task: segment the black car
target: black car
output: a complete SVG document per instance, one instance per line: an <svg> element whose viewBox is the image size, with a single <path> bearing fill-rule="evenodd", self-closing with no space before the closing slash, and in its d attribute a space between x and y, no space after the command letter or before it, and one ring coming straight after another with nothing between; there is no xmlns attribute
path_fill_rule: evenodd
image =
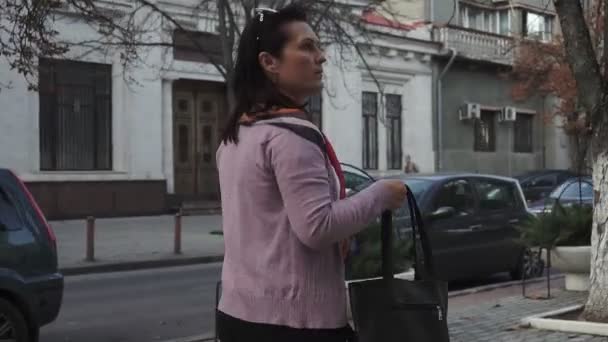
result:
<svg viewBox="0 0 608 342"><path fill-rule="evenodd" d="M39 328L55 320L59 312L63 295L63 277L58 271L58 265L56 239L52 230L31 194L23 183L10 171L0 168L0 341L30 342L38 340Z"/></svg>
<svg viewBox="0 0 608 342"><path fill-rule="evenodd" d="M573 204L580 204L586 206L593 206L594 194L592 181L591 177L576 177L569 179L556 188L546 199L542 199L529 205L529 211L535 214L550 212L555 204L558 203L563 206L569 206Z"/></svg>
<svg viewBox="0 0 608 342"><path fill-rule="evenodd" d="M578 175L576 173L568 170L540 170L536 171L533 171L522 174L515 177L520 183L526 199L529 203L538 201L544 199L557 187L565 181Z"/></svg>
<svg viewBox="0 0 608 342"><path fill-rule="evenodd" d="M501 272L509 272L513 278L520 279L526 272L526 277L539 276L542 272L542 265L532 265L529 261L529 251L516 242L519 235L515 227L530 216L521 188L515 179L495 176L472 174L453 174L451 175L404 175L396 177L408 185L416 198L427 226L436 270L438 277L444 280L453 280L471 278ZM411 238L409 211L405 206L394 213L394 223L398 230L401 238L407 239Z"/></svg>

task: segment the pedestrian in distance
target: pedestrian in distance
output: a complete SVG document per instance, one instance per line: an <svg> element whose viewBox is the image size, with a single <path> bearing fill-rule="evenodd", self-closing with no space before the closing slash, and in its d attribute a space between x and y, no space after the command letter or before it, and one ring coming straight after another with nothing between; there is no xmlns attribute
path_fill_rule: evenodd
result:
<svg viewBox="0 0 608 342"><path fill-rule="evenodd" d="M247 25L241 35L236 58L234 85L235 103L217 153L222 204L225 251L222 273L221 294L217 315L217 330L221 342L346 342L350 331L347 322L344 277L344 242L378 217L383 211L401 207L406 197L406 190L402 182L395 180L380 180L359 193L346 198L344 177L335 153L328 140L310 120L304 108L309 97L322 92L323 68L326 58L319 39L307 21L305 9L294 4L278 10L256 9L255 16Z"/></svg>
<svg viewBox="0 0 608 342"><path fill-rule="evenodd" d="M405 160L404 171L406 174L415 173L419 173L419 169L416 163L415 163L411 160L411 156L409 154L405 156Z"/></svg>

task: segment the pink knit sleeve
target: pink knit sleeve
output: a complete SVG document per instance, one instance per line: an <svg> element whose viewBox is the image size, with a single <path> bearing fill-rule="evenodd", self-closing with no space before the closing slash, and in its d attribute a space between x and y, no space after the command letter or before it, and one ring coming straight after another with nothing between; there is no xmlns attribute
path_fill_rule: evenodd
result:
<svg viewBox="0 0 608 342"><path fill-rule="evenodd" d="M328 172L325 157L318 146L286 130L271 140L268 145L268 151L270 160L292 229L302 243L314 249L319 249L333 244L357 233L371 222L387 208L386 194L387 188L383 181L377 182L356 195L332 203Z"/></svg>

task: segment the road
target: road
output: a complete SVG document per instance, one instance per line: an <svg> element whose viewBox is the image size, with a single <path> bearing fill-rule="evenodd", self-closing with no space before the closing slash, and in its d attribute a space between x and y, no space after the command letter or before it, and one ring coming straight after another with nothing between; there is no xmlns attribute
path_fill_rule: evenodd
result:
<svg viewBox="0 0 608 342"><path fill-rule="evenodd" d="M220 276L221 264L206 265L73 277L67 277L62 310L56 322L41 330L41 342L137 342L162 341L167 339L197 335L213 331L213 315L215 300L215 285Z"/></svg>
<svg viewBox="0 0 608 342"><path fill-rule="evenodd" d="M62 310L56 322L42 329L40 342L138 342L161 341L213 332L213 316L215 297L215 285L220 276L221 264L204 265L72 277L66 278L66 285ZM507 276L500 274L486 279L450 284L450 291L485 285L509 280ZM460 304L468 304L471 300L465 298L456 300ZM514 295L521 290L513 289Z"/></svg>

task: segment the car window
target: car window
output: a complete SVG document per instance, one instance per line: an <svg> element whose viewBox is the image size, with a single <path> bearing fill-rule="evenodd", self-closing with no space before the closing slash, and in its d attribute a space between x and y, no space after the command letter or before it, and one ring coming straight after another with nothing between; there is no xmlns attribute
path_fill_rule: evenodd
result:
<svg viewBox="0 0 608 342"><path fill-rule="evenodd" d="M551 198L557 199L558 197L562 199L575 199L580 197L585 198L593 198L593 187L590 183L586 182L581 182L579 186L579 182L566 183L565 186L561 186L555 191L551 194Z"/></svg>
<svg viewBox="0 0 608 342"><path fill-rule="evenodd" d="M360 185L368 181L368 178L348 171L344 171L345 182L346 188L350 189L354 189L358 187Z"/></svg>
<svg viewBox="0 0 608 342"><path fill-rule="evenodd" d="M15 209L19 219L20 219L18 227L13 227L10 229L20 229L30 227L34 229L39 234L45 230L45 223L41 221L35 211L35 209L29 201L26 195L22 190L20 185L15 177L7 173L0 173L0 191L2 191L11 202L11 204ZM2 214L0 214L0 219L1 221Z"/></svg>
<svg viewBox="0 0 608 342"><path fill-rule="evenodd" d="M0 223L3 227L3 229L14 230L23 229L23 223L18 206L14 200L6 190L0 187Z"/></svg>
<svg viewBox="0 0 608 342"><path fill-rule="evenodd" d="M436 210L443 207L451 207L455 209L458 215L466 215L473 214L475 210L475 199L472 187L467 180L462 179L451 181L441 186L434 201L434 209Z"/></svg>
<svg viewBox="0 0 608 342"><path fill-rule="evenodd" d="M530 186L535 187L552 187L556 185L557 179L557 175L555 174L548 174L550 175L546 175L538 177L534 179L530 182Z"/></svg>
<svg viewBox="0 0 608 342"><path fill-rule="evenodd" d="M479 196L479 205L481 210L499 210L516 208L518 204L517 195L517 191L515 185L508 182L488 179L477 179L475 182L475 186Z"/></svg>

